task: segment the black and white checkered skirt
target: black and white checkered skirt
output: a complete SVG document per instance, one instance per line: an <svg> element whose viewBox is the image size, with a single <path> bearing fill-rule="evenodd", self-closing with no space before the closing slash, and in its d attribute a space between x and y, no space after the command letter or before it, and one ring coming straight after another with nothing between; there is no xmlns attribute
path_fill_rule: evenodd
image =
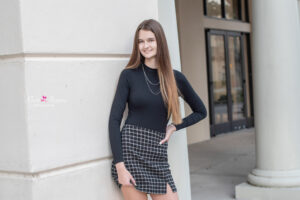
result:
<svg viewBox="0 0 300 200"><path fill-rule="evenodd" d="M135 188L143 192L150 194L166 194L166 188L168 182L173 192L176 192L177 190L170 171L169 167L167 151L168 145L167 141L161 145L158 143L165 137L165 133L135 125L131 124L124 124L124 125L121 131L123 158L126 169L130 172L136 182ZM112 177L120 189L122 185L118 183L118 178L116 168L114 162L112 162L111 169Z"/></svg>

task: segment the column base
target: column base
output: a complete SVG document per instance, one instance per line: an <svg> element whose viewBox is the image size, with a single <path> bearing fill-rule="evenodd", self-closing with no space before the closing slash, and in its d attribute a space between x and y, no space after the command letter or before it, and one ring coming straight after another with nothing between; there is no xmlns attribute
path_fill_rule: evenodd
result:
<svg viewBox="0 0 300 200"><path fill-rule="evenodd" d="M261 187L270 187L272 188L277 187L286 187L284 188L291 187L300 187L300 170L271 170L253 169L251 173L248 176L248 182L253 185Z"/></svg>
<svg viewBox="0 0 300 200"><path fill-rule="evenodd" d="M261 187L255 186L245 182L235 186L235 196L236 200L280 200L284 199L293 200L299 200L300 194L300 187L285 187L287 188L279 187Z"/></svg>

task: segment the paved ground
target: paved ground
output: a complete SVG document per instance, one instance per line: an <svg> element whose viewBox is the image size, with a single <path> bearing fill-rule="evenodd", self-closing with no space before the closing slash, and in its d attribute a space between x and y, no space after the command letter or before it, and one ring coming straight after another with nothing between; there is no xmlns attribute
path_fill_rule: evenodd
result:
<svg viewBox="0 0 300 200"><path fill-rule="evenodd" d="M248 174L255 166L255 139L254 128L228 133L219 135L210 140L190 145L189 146L189 156L191 180L192 200L230 200L234 199L235 185L245 182Z"/></svg>

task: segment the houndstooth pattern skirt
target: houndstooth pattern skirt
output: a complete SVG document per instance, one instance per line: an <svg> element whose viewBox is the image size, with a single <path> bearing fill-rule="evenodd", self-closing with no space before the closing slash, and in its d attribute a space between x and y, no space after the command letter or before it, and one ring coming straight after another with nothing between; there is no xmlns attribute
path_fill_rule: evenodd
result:
<svg viewBox="0 0 300 200"><path fill-rule="evenodd" d="M136 186L134 186L136 189L149 194L166 194L166 188L168 182L173 192L176 192L177 190L169 168L167 150L169 144L166 142L160 146L159 142L165 137L165 133L135 125L131 124L124 124L124 125L121 131L123 158L126 169L130 172L136 182ZM112 160L111 168L111 172L113 179L120 189L122 185L118 181L118 177L115 164Z"/></svg>

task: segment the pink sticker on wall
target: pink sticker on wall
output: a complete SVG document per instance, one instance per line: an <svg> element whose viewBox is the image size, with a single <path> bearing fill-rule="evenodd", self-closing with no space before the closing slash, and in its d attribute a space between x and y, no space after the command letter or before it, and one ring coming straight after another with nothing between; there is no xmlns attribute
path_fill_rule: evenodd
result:
<svg viewBox="0 0 300 200"><path fill-rule="evenodd" d="M41 102L45 102L46 104L47 100L47 96L42 96L41 101Z"/></svg>

